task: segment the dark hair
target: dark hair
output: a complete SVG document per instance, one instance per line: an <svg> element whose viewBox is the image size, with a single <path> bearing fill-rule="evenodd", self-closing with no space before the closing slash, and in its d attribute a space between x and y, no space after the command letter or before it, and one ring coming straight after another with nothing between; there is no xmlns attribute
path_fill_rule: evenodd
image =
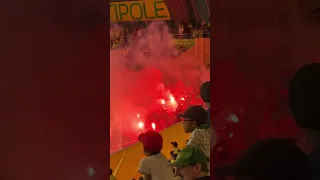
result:
<svg viewBox="0 0 320 180"><path fill-rule="evenodd" d="M180 115L180 117L189 119L194 121L198 124L196 125L199 126L203 124L206 124L208 119L208 112L200 105L192 105L194 106L190 106L184 113L185 114Z"/></svg>
<svg viewBox="0 0 320 180"><path fill-rule="evenodd" d="M110 167L110 175L114 174L113 173L113 171Z"/></svg>
<svg viewBox="0 0 320 180"><path fill-rule="evenodd" d="M178 155L174 153L175 154L170 155L173 157L171 158L177 158Z"/></svg>
<svg viewBox="0 0 320 180"><path fill-rule="evenodd" d="M203 101L207 103L210 103L210 81L206 81L208 82L203 83L200 88L200 95Z"/></svg>
<svg viewBox="0 0 320 180"><path fill-rule="evenodd" d="M148 152L152 155L156 155L160 153L160 151L158 152Z"/></svg>
<svg viewBox="0 0 320 180"><path fill-rule="evenodd" d="M174 147L178 147L178 143L176 142L171 142L171 143Z"/></svg>
<svg viewBox="0 0 320 180"><path fill-rule="evenodd" d="M209 168L207 163L200 163L201 165L201 171L208 173L209 172Z"/></svg>
<svg viewBox="0 0 320 180"><path fill-rule="evenodd" d="M296 72L291 80L289 91L289 105L293 116L296 123L299 127L304 128L320 131L320 118L319 114L320 108L319 109L320 95L320 63L312 63L303 66Z"/></svg>
<svg viewBox="0 0 320 180"><path fill-rule="evenodd" d="M290 139L274 138L263 140L256 143L247 150L243 154L238 160L234 168L231 168L228 175L232 175L238 177L248 177L253 176L260 180L270 180L293 179L309 179L310 171L310 163L306 154L295 144L295 140Z"/></svg>
<svg viewBox="0 0 320 180"><path fill-rule="evenodd" d="M207 124L208 118L208 112L201 106L200 106L202 110L202 112L198 114L198 116L199 117L192 119L196 121L198 127L199 126L205 124Z"/></svg>

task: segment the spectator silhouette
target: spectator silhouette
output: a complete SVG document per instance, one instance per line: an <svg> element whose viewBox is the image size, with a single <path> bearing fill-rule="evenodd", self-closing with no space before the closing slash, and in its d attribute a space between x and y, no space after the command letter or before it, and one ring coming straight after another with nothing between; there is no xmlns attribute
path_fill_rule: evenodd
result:
<svg viewBox="0 0 320 180"><path fill-rule="evenodd" d="M206 81L208 82L203 83L200 88L200 94L201 98L204 103L204 108L207 109L208 116L207 123L210 127L210 81Z"/></svg>
<svg viewBox="0 0 320 180"><path fill-rule="evenodd" d="M210 157L210 129L208 125L206 124L208 116L206 111L205 110L202 106L195 105L188 108L183 114L179 115L182 119L183 123L183 127L186 133L191 133L191 137L190 138L186 144L188 146L194 146L199 148L204 152L207 157Z"/></svg>
<svg viewBox="0 0 320 180"><path fill-rule="evenodd" d="M291 80L289 91L289 105L294 119L297 125L301 128L308 138L314 147L312 151L309 155L309 159L311 168L311 178L316 180L320 179L320 171L318 171L320 168L320 108L319 104L320 100L320 63L312 63L304 66L299 69L295 74Z"/></svg>
<svg viewBox="0 0 320 180"><path fill-rule="evenodd" d="M174 149L174 153L177 154L178 154L178 153L180 150L178 146L178 143L176 142L171 142L171 146L172 145Z"/></svg>
<svg viewBox="0 0 320 180"><path fill-rule="evenodd" d="M304 180L308 179L309 175L309 164L307 155L300 149L296 146L295 141L286 139L278 139L273 139L264 140L260 141L247 150L234 166L227 167L221 168L217 168L215 173L221 178L232 177L236 179L247 180L290 180L295 179L300 180Z"/></svg>
<svg viewBox="0 0 320 180"><path fill-rule="evenodd" d="M171 168L167 166L170 164L169 163L167 158L161 153L163 142L162 136L157 132L155 131L147 131L146 133L139 135L138 139L143 145L143 146L145 157L140 160L139 171L143 176L143 180L172 180L174 179L174 175Z"/></svg>
<svg viewBox="0 0 320 180"><path fill-rule="evenodd" d="M210 159L210 148L211 140L210 142L211 134L210 127L206 124L208 117L208 115L205 109L201 106L195 105L197 106L192 106L187 109L180 117L182 118L183 123L183 127L186 133L191 133L191 135L187 143L186 142L186 146L193 146L198 148L203 151L206 156ZM210 164L208 164L208 167L210 167Z"/></svg>
<svg viewBox="0 0 320 180"><path fill-rule="evenodd" d="M171 157L169 161L171 163L175 161L178 155L178 153L176 153L173 151L171 151L170 154Z"/></svg>

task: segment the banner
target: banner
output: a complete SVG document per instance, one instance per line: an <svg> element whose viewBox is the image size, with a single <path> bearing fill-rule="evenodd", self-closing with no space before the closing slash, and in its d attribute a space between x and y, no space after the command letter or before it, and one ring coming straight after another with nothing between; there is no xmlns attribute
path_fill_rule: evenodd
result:
<svg viewBox="0 0 320 180"><path fill-rule="evenodd" d="M169 20L171 19L169 11L166 4L163 0L146 0L148 1L143 1L111 2L110 5L110 21L113 22L136 21L141 21L162 20Z"/></svg>
<svg viewBox="0 0 320 180"><path fill-rule="evenodd" d="M195 43L195 39L174 39L174 43L177 48L191 48Z"/></svg>
<svg viewBox="0 0 320 180"><path fill-rule="evenodd" d="M188 49L195 45L195 39L173 39L173 44L176 48L181 49ZM122 47L127 45L129 44L123 44L123 46L121 46L121 41L115 40L110 40L110 46L111 48L115 48Z"/></svg>

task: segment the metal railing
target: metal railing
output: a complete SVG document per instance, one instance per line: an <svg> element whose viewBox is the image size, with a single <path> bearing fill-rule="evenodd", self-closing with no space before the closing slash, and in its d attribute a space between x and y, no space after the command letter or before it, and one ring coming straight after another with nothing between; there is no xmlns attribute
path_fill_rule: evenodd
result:
<svg viewBox="0 0 320 180"><path fill-rule="evenodd" d="M180 39L178 38L183 39L192 39L202 37L210 37L211 34L209 33L199 33L201 34L196 33L194 34L172 34L172 37L175 38Z"/></svg>
<svg viewBox="0 0 320 180"><path fill-rule="evenodd" d="M172 36L173 38L178 40L181 39L194 39L204 37L210 37L211 34L209 33L203 33L201 34L172 34ZM110 48L114 49L117 48L123 48L128 46L129 44L130 46L130 41L125 41L122 39L118 39L120 40L110 41ZM176 48L177 47L179 49L185 49L185 47L182 47L177 44Z"/></svg>

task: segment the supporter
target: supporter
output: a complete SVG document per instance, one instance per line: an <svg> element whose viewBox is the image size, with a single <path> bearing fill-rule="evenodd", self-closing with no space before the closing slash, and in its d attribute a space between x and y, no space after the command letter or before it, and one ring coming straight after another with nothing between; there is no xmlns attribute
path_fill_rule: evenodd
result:
<svg viewBox="0 0 320 180"><path fill-rule="evenodd" d="M122 34L120 37L118 46L122 48L124 47L125 39L124 41L124 37Z"/></svg>
<svg viewBox="0 0 320 180"><path fill-rule="evenodd" d="M289 105L292 112L293 117L296 123L302 130L305 133L313 147L313 151L309 154L309 158L311 167L311 178L315 180L320 178L320 161L320 115L319 117L320 108L319 104L320 100L320 63L312 63L304 66L299 69L295 74L292 79L290 84L289 95Z"/></svg>
<svg viewBox="0 0 320 180"><path fill-rule="evenodd" d="M126 40L127 38L127 43L130 44L132 40L133 36L132 38L132 33L130 31L127 35Z"/></svg>
<svg viewBox="0 0 320 180"><path fill-rule="evenodd" d="M120 36L122 31L121 32L121 28L116 28L115 33L115 37L117 40Z"/></svg>
<svg viewBox="0 0 320 180"><path fill-rule="evenodd" d="M172 163L174 163L176 161L178 154L172 153L171 156L171 158L169 162ZM176 174L175 167L174 169L173 167L172 171L175 176Z"/></svg>
<svg viewBox="0 0 320 180"><path fill-rule="evenodd" d="M138 28L137 33L137 37L141 37L143 32L142 33L142 28L140 28L142 27Z"/></svg>
<svg viewBox="0 0 320 180"><path fill-rule="evenodd" d="M171 157L169 161L170 163L174 162L176 158L178 153L173 152L175 151L170 151L170 157Z"/></svg>
<svg viewBox="0 0 320 180"><path fill-rule="evenodd" d="M207 112L206 111L202 106L196 105L188 108L183 114L179 115L182 118L183 122L183 127L186 133L191 133L191 136L186 145L189 146L195 146L199 148L204 152L207 157L210 157L210 129L208 125L206 124L208 116Z"/></svg>
<svg viewBox="0 0 320 180"><path fill-rule="evenodd" d="M174 149L174 153L177 154L180 150L178 146L178 143L176 142L171 142L171 146L172 145Z"/></svg>
<svg viewBox="0 0 320 180"><path fill-rule="evenodd" d="M192 38L196 38L198 34L198 30L195 28L193 28L192 33Z"/></svg>
<svg viewBox="0 0 320 180"><path fill-rule="evenodd" d="M205 20L202 20L200 23L201 28L206 28L207 26L207 24Z"/></svg>
<svg viewBox="0 0 320 180"><path fill-rule="evenodd" d="M203 83L200 88L200 95L204 103L203 107L206 109L207 109L208 118L206 123L207 123L209 127L210 127L210 120L211 122L210 115L210 81L206 81L208 82ZM213 147L215 146L217 141L217 137L215 132L214 127L213 127L209 128L211 129L211 147ZM216 147L220 150L217 151L222 151L222 147Z"/></svg>
<svg viewBox="0 0 320 180"><path fill-rule="evenodd" d="M167 158L161 153L163 142L162 136L157 132L155 131L147 131L146 133L139 135L138 140L143 144L143 148L145 156L145 157L140 160L139 171L142 175L144 180L172 180L174 179L174 175L171 168L167 166L169 163Z"/></svg>
<svg viewBox="0 0 320 180"><path fill-rule="evenodd" d="M203 106L207 111L208 116L207 123L210 127L210 81L206 81L208 82L203 83L200 88L200 94L201 98L204 103L204 106Z"/></svg>
<svg viewBox="0 0 320 180"><path fill-rule="evenodd" d="M308 179L309 173L309 165L307 155L300 149L296 146L295 141L286 139L273 139L264 140L260 141L247 150L234 166L219 168L215 169L217 176L226 178L232 177L236 179L247 180L290 180L295 179L300 180L304 180Z"/></svg>
<svg viewBox="0 0 320 180"><path fill-rule="evenodd" d="M172 157L170 162L172 163L175 162L178 155L179 154L174 153L171 155Z"/></svg>
<svg viewBox="0 0 320 180"><path fill-rule="evenodd" d="M117 48L118 44L117 45L117 41L113 41L112 48Z"/></svg>
<svg viewBox="0 0 320 180"><path fill-rule="evenodd" d="M185 29L185 33L191 36L192 35L193 25L191 21L189 21Z"/></svg>
<svg viewBox="0 0 320 180"><path fill-rule="evenodd" d="M210 129L208 125L206 124L208 116L208 115L206 111L203 107L198 105L194 105L194 106L189 107L183 114L179 115L182 119L183 123L183 127L186 133L191 133L191 136L186 145L189 146L195 146L199 148L204 151L205 155L210 158Z"/></svg>
<svg viewBox="0 0 320 180"><path fill-rule="evenodd" d="M199 28L197 32L197 37L203 37L204 30L201 28Z"/></svg>
<svg viewBox="0 0 320 180"><path fill-rule="evenodd" d="M208 33L210 33L207 22L204 20L201 22L201 27L200 28L202 29L204 37L205 35L206 37Z"/></svg>
<svg viewBox="0 0 320 180"><path fill-rule="evenodd" d="M116 178L117 177L113 176L113 171L110 167L110 180L116 180Z"/></svg>
<svg viewBox="0 0 320 180"><path fill-rule="evenodd" d="M178 28L178 33L179 37L182 37L184 34L185 28L184 30L184 25L182 24L180 24Z"/></svg>
<svg viewBox="0 0 320 180"><path fill-rule="evenodd" d="M175 151L170 151L170 155L172 155L174 152Z"/></svg>
<svg viewBox="0 0 320 180"><path fill-rule="evenodd" d="M184 180L210 180L208 164L209 160L207 156L204 154L202 150L193 146L188 146L184 148L183 148L179 154L175 162L171 163L170 165L174 167L176 170L176 172L182 176Z"/></svg>
<svg viewBox="0 0 320 180"><path fill-rule="evenodd" d="M129 28L124 24L119 27L118 26L114 24L115 25L111 25L110 32L110 48L116 48L120 47L123 48L130 44L133 40L138 39L143 39L143 25L141 25L141 24L134 28L134 27ZM177 26L173 28L169 28L169 32L175 35L178 35L174 37L181 38L192 38L201 37L205 34L202 33L208 33L210 32L209 28L210 24L203 21L203 23L199 23L199 25L194 27L191 21L185 24L182 20L181 22L175 24L177 25ZM151 23L147 23L146 25L150 24ZM202 28L205 27L207 28Z"/></svg>
<svg viewBox="0 0 320 180"><path fill-rule="evenodd" d="M198 148L203 151L206 156L210 159L210 133L210 128L206 123L208 116L206 110L201 106L191 106L183 113L185 114L180 115L183 121L183 127L186 133L191 133L191 135L187 143L186 142L186 146L194 146ZM208 167L210 167L210 164L208 164Z"/></svg>

